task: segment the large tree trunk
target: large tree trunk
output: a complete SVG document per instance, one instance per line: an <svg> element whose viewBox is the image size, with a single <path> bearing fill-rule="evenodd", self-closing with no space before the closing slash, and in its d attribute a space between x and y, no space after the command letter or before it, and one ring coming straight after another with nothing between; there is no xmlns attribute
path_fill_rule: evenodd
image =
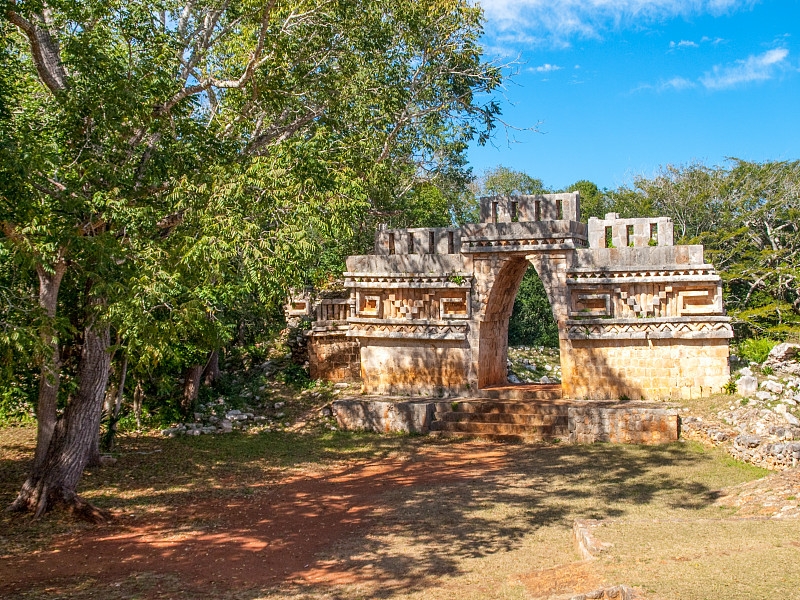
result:
<svg viewBox="0 0 800 600"><path fill-rule="evenodd" d="M205 385L211 385L218 379L220 374L219 361L219 351L215 349L210 354L203 373L203 377Z"/></svg>
<svg viewBox="0 0 800 600"><path fill-rule="evenodd" d="M184 390L181 409L182 408L184 413L188 414L194 406L199 394L200 383L203 371L203 365L192 365L185 371Z"/></svg>
<svg viewBox="0 0 800 600"><path fill-rule="evenodd" d="M43 463L32 469L17 498L8 509L20 511L33 511L36 518L55 506L61 506L84 518L95 521L109 519L109 514L82 500L77 494L77 485L88 460L91 447L97 435L103 401L108 379L110 359L109 351L110 337L108 325L98 324L93 318L85 331L84 340L78 372L78 390L56 425Z"/></svg>
<svg viewBox="0 0 800 600"><path fill-rule="evenodd" d="M144 391L141 379L137 377L136 382L133 399L133 409L136 421L137 431L141 431L142 402L144 395Z"/></svg>
<svg viewBox="0 0 800 600"><path fill-rule="evenodd" d="M39 303L46 313L47 320L40 333L43 344L51 350L42 360L40 371L37 413L37 443L34 458L34 468L40 467L43 463L56 424L57 404L60 381L61 360L58 341L53 323L57 311L58 295L61 281L66 270L66 264L60 260L55 266L52 273L47 271L42 265L37 265L37 272L39 279Z"/></svg>

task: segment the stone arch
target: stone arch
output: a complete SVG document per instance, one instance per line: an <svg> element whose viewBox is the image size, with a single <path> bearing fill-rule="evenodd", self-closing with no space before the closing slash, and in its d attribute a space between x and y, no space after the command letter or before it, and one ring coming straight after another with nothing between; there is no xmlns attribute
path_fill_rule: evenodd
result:
<svg viewBox="0 0 800 600"><path fill-rule="evenodd" d="M479 328L477 372L478 388L507 384L508 329L509 321L520 285L525 274L529 268L534 268L542 281L556 321L560 329L566 315L561 298L565 291L557 286L565 284L558 275L558 261L553 261L546 255L519 255L503 259L501 264L495 266L484 286L486 291L482 304L483 313Z"/></svg>

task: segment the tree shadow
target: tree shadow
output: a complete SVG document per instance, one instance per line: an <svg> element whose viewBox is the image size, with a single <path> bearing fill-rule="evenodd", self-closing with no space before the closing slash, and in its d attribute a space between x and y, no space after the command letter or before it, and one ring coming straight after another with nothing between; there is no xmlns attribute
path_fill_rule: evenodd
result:
<svg viewBox="0 0 800 600"><path fill-rule="evenodd" d="M417 438L389 438L372 435L331 437L315 441L287 435L269 444L255 436L232 437L223 443L209 439L160 440L164 453L123 454L116 466L87 478L85 494L104 494L104 501L127 511L151 502L158 509L147 516L121 517L113 526L99 527L54 542L50 551L7 557L0 566L0 589L9 592L54 579L91 576L104 582L143 572L177 575L189 590L216 586L267 589L289 585L334 591L343 585L367 586L371 598L390 598L436 586L443 578L461 575L471 570L470 561L518 549L527 537L544 528L556 528L567 544L573 520L662 514L671 510L701 510L713 502L713 488L703 481L704 464L714 460L710 455L691 452L682 443L662 446L562 445L505 446L476 443L437 443ZM262 452L274 449L278 457L265 465ZM302 465L318 465L302 474L287 468ZM325 461L339 465L319 468Z"/></svg>

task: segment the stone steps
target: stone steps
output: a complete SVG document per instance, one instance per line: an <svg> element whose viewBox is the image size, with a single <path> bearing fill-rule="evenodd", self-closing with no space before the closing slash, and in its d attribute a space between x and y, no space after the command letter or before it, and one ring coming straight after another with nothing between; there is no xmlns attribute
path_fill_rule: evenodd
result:
<svg viewBox="0 0 800 600"><path fill-rule="evenodd" d="M524 444L529 443L558 441L567 439L567 435L560 436L548 434L544 435L536 433L532 433L523 435L514 435L481 433L468 433L439 430L432 430L429 435L444 438L477 438L493 442L508 443L517 443Z"/></svg>
<svg viewBox="0 0 800 600"><path fill-rule="evenodd" d="M436 413L441 414L453 413L476 414L508 414L531 415L567 415L568 404L556 404L544 402L512 402L481 399L470 399L465 401L437 402L435 406Z"/></svg>
<svg viewBox="0 0 800 600"><path fill-rule="evenodd" d="M568 416L565 410L548 414L521 414L497 412L466 412L455 411L451 412L434 412L436 421L449 422L472 423L503 424L513 424L531 426L567 425L568 421Z"/></svg>
<svg viewBox="0 0 800 600"><path fill-rule="evenodd" d="M549 401L554 402L562 399L562 389L560 384L516 384L512 385L493 386L482 389L479 392L480 397L489 399L500 400L543 401Z"/></svg>
<svg viewBox="0 0 800 600"><path fill-rule="evenodd" d="M545 425L537 425L502 423L445 421L437 421L432 424L432 430L472 436L493 438L497 436L517 436L539 441L568 437L568 423Z"/></svg>
<svg viewBox="0 0 800 600"><path fill-rule="evenodd" d="M457 436L479 437L496 441L523 442L548 441L569 438L568 404L564 403L556 403L541 401L530 401L526 402L483 399L470 399L465 401L441 402L436 403L430 427L431 431L446 437Z"/></svg>

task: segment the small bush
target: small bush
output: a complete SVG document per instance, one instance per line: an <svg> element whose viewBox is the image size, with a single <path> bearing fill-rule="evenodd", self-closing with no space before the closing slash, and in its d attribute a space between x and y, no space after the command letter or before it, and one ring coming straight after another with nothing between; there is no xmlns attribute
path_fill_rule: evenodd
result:
<svg viewBox="0 0 800 600"><path fill-rule="evenodd" d="M313 387L314 383L310 378L308 371L302 367L294 363L290 363L280 372L276 376L276 380L286 384L294 386L298 388L308 388Z"/></svg>
<svg viewBox="0 0 800 600"><path fill-rule="evenodd" d="M772 349L777 343L775 340L763 339L749 339L742 342L739 347L739 355L751 362L763 363Z"/></svg>
<svg viewBox="0 0 800 600"><path fill-rule="evenodd" d="M24 396L20 390L10 389L0 390L0 426L16 424L35 422L35 412L33 399Z"/></svg>

